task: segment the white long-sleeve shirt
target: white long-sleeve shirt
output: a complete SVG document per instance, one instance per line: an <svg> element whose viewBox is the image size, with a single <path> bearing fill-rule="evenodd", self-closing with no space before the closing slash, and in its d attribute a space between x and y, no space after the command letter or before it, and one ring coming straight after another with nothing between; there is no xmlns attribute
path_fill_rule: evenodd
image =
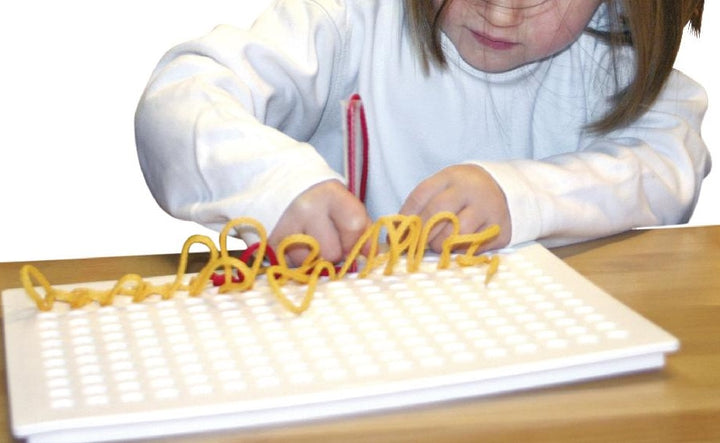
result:
<svg viewBox="0 0 720 443"><path fill-rule="evenodd" d="M366 206L372 218L397 213L406 196L419 182L449 165L471 162L486 168L505 193L512 221L512 244L533 239L554 245L598 237L640 226L686 222L693 211L702 180L710 170L710 158L699 131L708 100L702 87L675 71L655 104L633 125L600 136L583 129L610 109L609 94L616 92L608 47L591 35L584 35L569 48L550 58L500 74L482 73L464 62L447 38L442 37L449 67L424 73L403 23L402 1L386 0L277 0L248 31L222 25L204 37L176 46L159 61L136 112L136 138L140 162L152 194L168 213L217 229L235 216L254 216L270 231L291 201L312 185L332 178L343 180L342 101L357 91L362 97L367 112L370 152Z"/></svg>

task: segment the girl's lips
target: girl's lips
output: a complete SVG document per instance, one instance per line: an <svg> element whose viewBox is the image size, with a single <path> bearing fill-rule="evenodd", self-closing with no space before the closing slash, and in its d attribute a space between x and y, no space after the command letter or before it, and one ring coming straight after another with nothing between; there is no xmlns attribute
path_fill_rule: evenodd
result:
<svg viewBox="0 0 720 443"><path fill-rule="evenodd" d="M477 42L484 46L485 46L494 50L498 50L502 51L511 49L515 47L518 43L493 38L493 37L480 33L474 31L470 31Z"/></svg>

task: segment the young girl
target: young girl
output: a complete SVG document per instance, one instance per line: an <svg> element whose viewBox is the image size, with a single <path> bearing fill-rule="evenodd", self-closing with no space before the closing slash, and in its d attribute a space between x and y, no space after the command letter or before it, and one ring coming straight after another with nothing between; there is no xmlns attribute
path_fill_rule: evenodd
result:
<svg viewBox="0 0 720 443"><path fill-rule="evenodd" d="M671 68L687 23L699 32L703 0L276 0L248 31L221 26L205 37L174 47L159 63L140 102L136 116L136 137L140 162L150 189L162 207L173 215L215 228L242 214L257 218L270 232L271 246L291 233L308 233L319 240L323 257L337 262L354 244L373 218L390 213L418 214L424 219L442 210L458 214L462 233L476 232L493 223L501 226L501 235L488 245L489 249L531 240L554 246L607 235L638 226L686 222L693 211L703 178L710 170L710 158L699 132L707 100L703 88ZM369 173L366 202L359 201L344 187L342 110L341 101L358 92L365 105L369 137ZM437 251L448 232L438 228L428 243ZM294 251L296 261L304 251Z"/></svg>

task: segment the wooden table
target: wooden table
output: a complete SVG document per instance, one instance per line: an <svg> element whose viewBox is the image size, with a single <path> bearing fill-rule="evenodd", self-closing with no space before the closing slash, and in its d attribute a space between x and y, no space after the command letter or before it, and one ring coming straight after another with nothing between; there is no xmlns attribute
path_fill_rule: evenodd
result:
<svg viewBox="0 0 720 443"><path fill-rule="evenodd" d="M172 439L173 442L226 441L487 441L720 441L720 226L635 231L596 241L555 249L555 253L582 274L635 310L678 337L682 344L679 352L670 356L665 368L658 371L480 399L463 400L431 406L288 426ZM146 276L174 274L177 258L174 254L153 256L109 258L42 262L40 266L53 284L113 279L130 272L139 272ZM21 263L0 263L0 289L20 286L17 275ZM10 439L6 385L3 381L0 385L0 405L6 410L0 417L0 440ZM5 380L4 350L0 354L2 376ZM197 256L195 266L204 262L203 257Z"/></svg>

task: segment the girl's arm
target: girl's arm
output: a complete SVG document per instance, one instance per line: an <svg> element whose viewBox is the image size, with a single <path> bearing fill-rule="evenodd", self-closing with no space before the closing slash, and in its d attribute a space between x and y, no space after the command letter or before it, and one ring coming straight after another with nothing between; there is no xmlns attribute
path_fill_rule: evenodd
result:
<svg viewBox="0 0 720 443"><path fill-rule="evenodd" d="M480 163L493 177L501 187L507 200L512 222L512 243L538 239L551 246L599 237L642 226L683 223L688 221L696 204L702 180L709 172L711 163L708 151L700 135L701 121L707 106L707 97L703 88L678 72L674 72L657 101L641 118L631 125L602 136L593 137L577 152L559 155L541 160L521 160L498 163Z"/></svg>
<svg viewBox="0 0 720 443"><path fill-rule="evenodd" d="M311 2L278 2L275 10L265 13L249 32L222 25L203 38L180 45L172 50L160 61L139 103L135 117L136 139L140 163L147 182L155 198L164 209L176 217L195 221L217 229L230 219L243 214L251 214L268 228L274 226L283 212L300 193L320 182L334 179L343 180L307 142L329 113L339 113L340 91L335 91L333 80L340 63L342 39L328 12Z"/></svg>

